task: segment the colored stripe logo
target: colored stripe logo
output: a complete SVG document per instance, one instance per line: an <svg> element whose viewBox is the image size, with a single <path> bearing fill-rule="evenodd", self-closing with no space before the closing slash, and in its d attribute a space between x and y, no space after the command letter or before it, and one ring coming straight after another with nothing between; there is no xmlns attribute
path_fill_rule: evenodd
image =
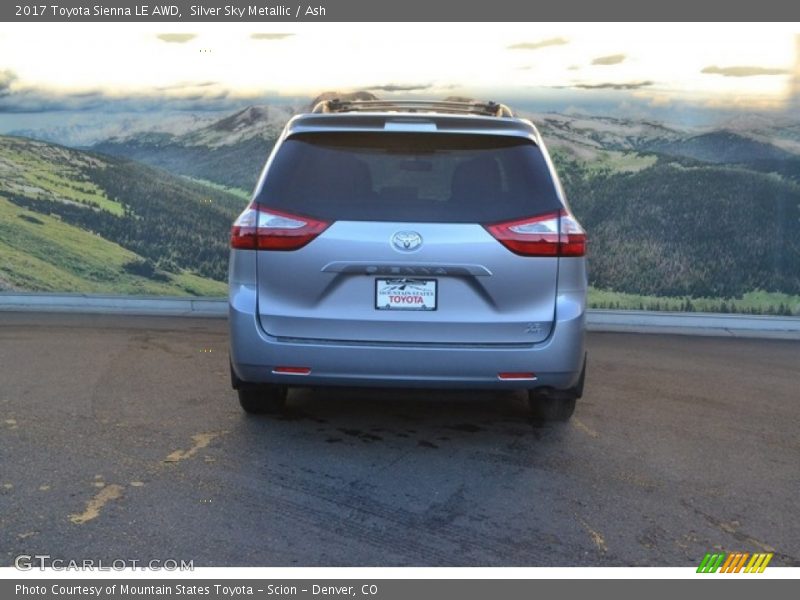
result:
<svg viewBox="0 0 800 600"><path fill-rule="evenodd" d="M763 573L773 556L773 553L755 553L753 554L738 552L732 553L706 553L697 569L696 573L715 573L719 570L720 573Z"/></svg>

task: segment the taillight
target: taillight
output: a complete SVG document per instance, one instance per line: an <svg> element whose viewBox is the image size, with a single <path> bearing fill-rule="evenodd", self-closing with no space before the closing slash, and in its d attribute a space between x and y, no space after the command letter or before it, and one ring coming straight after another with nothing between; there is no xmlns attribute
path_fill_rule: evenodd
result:
<svg viewBox="0 0 800 600"><path fill-rule="evenodd" d="M266 208L256 204L251 204L234 222L231 232L231 247L237 249L268 250L296 250L306 245L326 229L330 223L303 216L297 216Z"/></svg>
<svg viewBox="0 0 800 600"><path fill-rule="evenodd" d="M585 232L577 220L572 215L563 210L560 219L560 240L559 244L560 250L560 256L569 257L578 257L585 256L587 237Z"/></svg>
<svg viewBox="0 0 800 600"><path fill-rule="evenodd" d="M489 233L514 253L524 256L549 257L579 257L585 255L586 243L586 234L576 219L566 209L534 217L485 226Z"/></svg>

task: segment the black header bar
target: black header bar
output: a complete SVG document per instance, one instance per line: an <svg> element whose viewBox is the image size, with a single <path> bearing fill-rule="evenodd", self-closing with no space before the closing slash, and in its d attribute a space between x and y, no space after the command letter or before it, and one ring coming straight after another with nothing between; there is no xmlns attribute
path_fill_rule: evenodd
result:
<svg viewBox="0 0 800 600"><path fill-rule="evenodd" d="M800 20L800 4L781 0L774 0L713 2L708 0L671 0L667 2L650 2L643 0L495 0L480 3L464 0L404 0L400 1L364 0L320 0L299 3L295 0L169 0L165 2L122 0L13 0L0 3L0 20L7 22L255 22L548 22L556 21L629 22L655 21L702 22L763 22Z"/></svg>

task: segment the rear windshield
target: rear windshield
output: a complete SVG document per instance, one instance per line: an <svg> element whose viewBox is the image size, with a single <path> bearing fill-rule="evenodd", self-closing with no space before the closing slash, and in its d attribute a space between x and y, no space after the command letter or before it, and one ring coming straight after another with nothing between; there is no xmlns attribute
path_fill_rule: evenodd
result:
<svg viewBox="0 0 800 600"><path fill-rule="evenodd" d="M561 205L543 155L537 146L527 139L507 136L425 133L337 132L296 135L284 141L270 168L265 181L257 196L257 201L265 206L328 220L360 220L450 222L494 222L539 214L559 209Z"/></svg>

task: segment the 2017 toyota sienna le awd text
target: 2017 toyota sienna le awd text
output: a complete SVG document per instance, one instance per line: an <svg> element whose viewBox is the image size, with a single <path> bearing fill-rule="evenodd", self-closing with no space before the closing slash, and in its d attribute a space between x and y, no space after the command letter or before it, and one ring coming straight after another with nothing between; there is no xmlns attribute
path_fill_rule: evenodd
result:
<svg viewBox="0 0 800 600"><path fill-rule="evenodd" d="M539 418L568 420L583 389L585 369L586 235L569 208L540 133L530 121L518 118L503 104L470 102L332 101L320 102L312 112L294 117L285 127L266 164L250 204L232 225L229 276L231 378L245 412L279 411L291 386L368 386L527 389L531 411Z"/></svg>

